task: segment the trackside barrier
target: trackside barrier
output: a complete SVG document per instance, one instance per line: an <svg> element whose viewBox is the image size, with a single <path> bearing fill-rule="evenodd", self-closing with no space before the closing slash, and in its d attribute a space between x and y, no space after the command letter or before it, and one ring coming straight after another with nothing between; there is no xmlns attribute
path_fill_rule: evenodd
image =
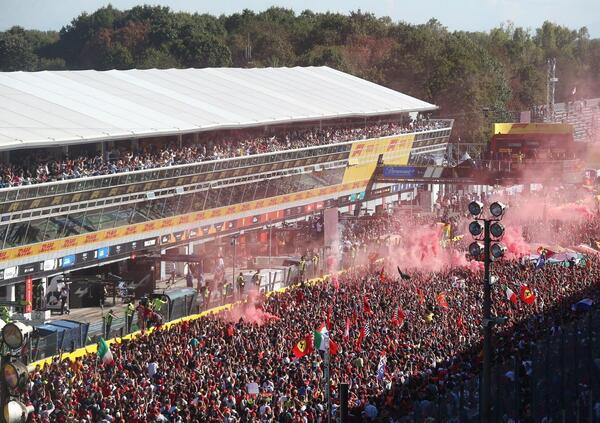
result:
<svg viewBox="0 0 600 423"><path fill-rule="evenodd" d="M61 362L66 359L71 361L89 354L93 354L97 353L97 344L93 344L88 346L76 349L71 352L54 355L31 363L27 366L31 370L39 366L41 368L52 363L55 358L59 358ZM161 330L168 330L172 327L187 321L193 321L212 314L218 314L224 311L230 310L235 306L242 303L240 300L232 303L212 308L199 313L179 318L165 323L161 326ZM107 340L108 345L118 344L125 340L131 340L141 336L142 332L139 330L126 335L112 338ZM280 288L266 293L266 296L269 297L276 293L284 292L293 287L299 285L291 285L289 286ZM330 276L325 274L322 278L317 278L307 281L308 286L321 283ZM89 336L97 335L101 328L97 327L90 325ZM151 334L155 330L155 326L146 330L144 334ZM124 322L121 322L116 330L123 328ZM113 331L111 328L111 335Z"/></svg>

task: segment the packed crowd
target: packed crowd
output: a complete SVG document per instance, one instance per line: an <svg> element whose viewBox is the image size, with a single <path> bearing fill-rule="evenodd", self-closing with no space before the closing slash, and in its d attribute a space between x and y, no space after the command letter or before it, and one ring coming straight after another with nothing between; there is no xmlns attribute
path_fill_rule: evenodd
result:
<svg viewBox="0 0 600 423"><path fill-rule="evenodd" d="M410 132L430 130L446 127L448 123L444 121L417 120L402 124L393 122L374 124L361 127L345 128L302 129L269 136L255 136L244 133L231 134L221 139L208 139L197 144L187 144L183 145L148 143L139 146L137 152L115 148L104 156L100 154L51 160L46 157L41 157L37 154L26 157L21 157L18 163L0 163L0 187L16 186L102 175L156 168L265 153L338 143L353 140L393 135Z"/></svg>
<svg viewBox="0 0 600 423"><path fill-rule="evenodd" d="M338 415L340 382L350 383L350 409L355 421L407 422L441 414L437 401L466 381L472 381L480 370L481 274L475 267L456 267L430 273L416 267L397 270L392 257L387 257L385 267L372 261L370 266L357 267L322 283L300 285L269 297L255 296L233 310L177 325L169 330L158 330L130 341L112 345L115 365L100 364L95 356L87 356L72 363L55 360L49 366L33 371L25 400L36 407L33 421L126 422L324 422L327 414L323 382L324 360L322 353L314 351L299 359L292 351L296 344L328 321L332 340L340 347L331 362L333 414ZM493 272L499 281L494 285L493 302L494 315L509 317L494 351L498 359L515 356L526 366L529 348L539 337L559 332L560 326L578 316L569 307L584 291L596 304L600 299L600 260L593 256L569 268L510 260L495 262ZM384 234L406 234L398 219L385 215L378 219L362 219L352 222L353 241L365 245ZM505 287L518 293L522 285L528 285L536 298L532 304L506 299ZM523 397L518 410L527 422L527 398ZM445 414L449 408L467 407L457 401L444 404ZM387 358L382 372L382 354Z"/></svg>

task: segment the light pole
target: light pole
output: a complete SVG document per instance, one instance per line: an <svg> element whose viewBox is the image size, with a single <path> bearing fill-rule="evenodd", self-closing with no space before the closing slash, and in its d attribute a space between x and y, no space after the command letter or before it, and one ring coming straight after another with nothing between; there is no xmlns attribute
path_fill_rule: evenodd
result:
<svg viewBox="0 0 600 423"><path fill-rule="evenodd" d="M27 421L28 416L33 412L33 406L25 405L21 400L21 396L27 385L29 378L27 367L19 358L23 347L28 342L28 339L33 331L33 327L24 324L20 322L11 322L2 327L2 341L8 351L7 353L2 355L0 386L0 398L2 409L1 421L5 423L14 423Z"/></svg>
<svg viewBox="0 0 600 423"><path fill-rule="evenodd" d="M491 218L483 218L483 203L475 201L468 205L469 212L475 219L469 226L469 231L477 241L469 244L469 253L473 258L484 262L483 297L482 318L484 336L483 355L483 364L481 384L480 407L480 422L485 423L491 421L491 370L493 325L503 322L503 318L491 317L491 294L492 284L490 276L490 272L492 261L501 258L504 254L506 247L498 242L504 234L504 227L500 222L507 208L501 203L495 202L490 205Z"/></svg>

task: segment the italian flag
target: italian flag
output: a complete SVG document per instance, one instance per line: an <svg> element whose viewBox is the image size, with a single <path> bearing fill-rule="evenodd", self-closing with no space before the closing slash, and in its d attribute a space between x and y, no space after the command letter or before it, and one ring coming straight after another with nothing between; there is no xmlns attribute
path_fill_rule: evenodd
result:
<svg viewBox="0 0 600 423"><path fill-rule="evenodd" d="M514 304L518 303L517 302L517 297L515 293L507 286L506 289L506 299Z"/></svg>
<svg viewBox="0 0 600 423"><path fill-rule="evenodd" d="M329 332L325 324L322 324L318 329L313 332L313 344L315 350L326 351L329 349L331 355L336 355L339 349L338 345L330 338Z"/></svg>
<svg viewBox="0 0 600 423"><path fill-rule="evenodd" d="M113 365L114 361L112 353L109 346L105 340L101 337L98 343L97 355L102 361L104 365Z"/></svg>

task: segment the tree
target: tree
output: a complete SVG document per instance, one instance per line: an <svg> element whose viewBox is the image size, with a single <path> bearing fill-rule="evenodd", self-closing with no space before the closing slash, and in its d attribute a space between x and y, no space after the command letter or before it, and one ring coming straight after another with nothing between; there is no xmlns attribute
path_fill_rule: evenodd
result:
<svg viewBox="0 0 600 423"><path fill-rule="evenodd" d="M0 34L0 71L32 71L37 69L37 57L33 50L31 42L25 37L23 28L13 27L8 31Z"/></svg>

